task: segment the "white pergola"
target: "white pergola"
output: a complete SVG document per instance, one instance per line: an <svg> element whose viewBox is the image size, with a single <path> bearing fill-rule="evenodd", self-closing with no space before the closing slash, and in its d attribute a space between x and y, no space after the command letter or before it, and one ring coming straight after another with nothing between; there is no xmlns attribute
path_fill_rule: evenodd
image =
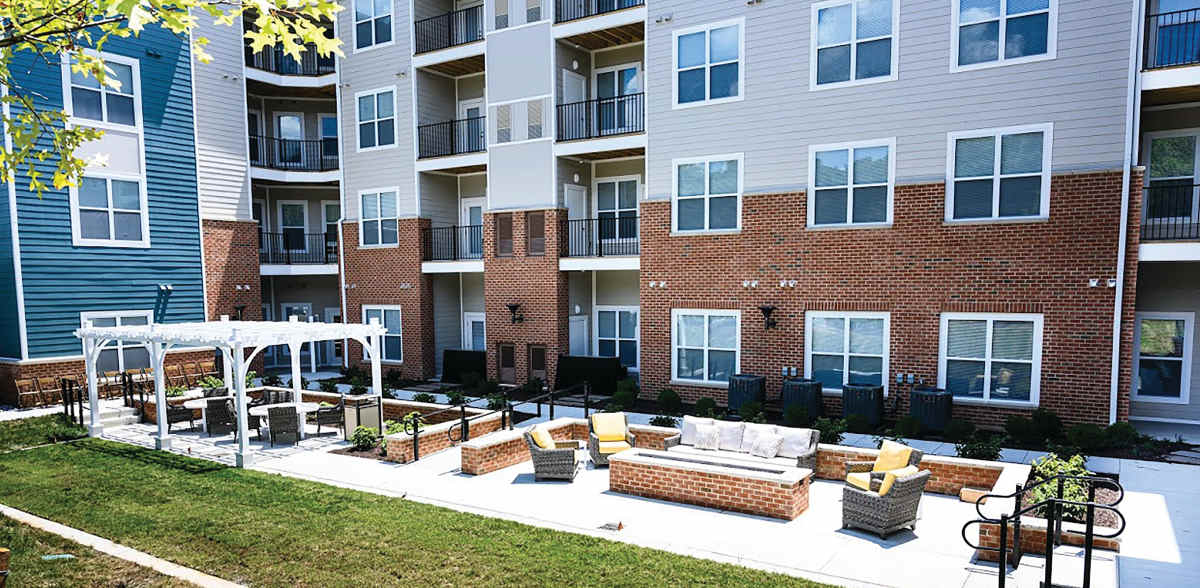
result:
<svg viewBox="0 0 1200 588"><path fill-rule="evenodd" d="M379 405L382 412L381 342L386 330L375 318L368 324L299 322L296 316L285 322L247 321L231 321L224 315L219 321L157 324L110 327L95 327L89 322L74 333L83 343L90 412L89 435L98 437L104 431L100 419L96 364L102 350L117 341L142 342L149 345L155 392L158 432L154 442L158 449L169 449L171 444L166 414L166 383L163 367L166 353L174 348L212 347L220 350L223 356L225 386L234 393L237 409L237 463L239 467L249 464L246 391L246 374L253 359L266 348L277 345L288 345L290 351L293 395L297 404L301 403L301 349L304 344L333 340L353 340L360 343L371 362L372 396L379 397Z"/></svg>

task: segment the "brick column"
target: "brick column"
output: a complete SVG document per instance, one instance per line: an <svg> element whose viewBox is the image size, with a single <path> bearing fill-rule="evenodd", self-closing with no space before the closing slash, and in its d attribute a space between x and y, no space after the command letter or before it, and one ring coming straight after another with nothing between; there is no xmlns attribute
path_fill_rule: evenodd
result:
<svg viewBox="0 0 1200 588"><path fill-rule="evenodd" d="M202 221L205 269L205 285L207 297L206 316L208 320L216 320L222 315L229 315L231 319L236 318L236 306L245 305L243 319L248 320L262 320L262 300L258 234L258 224L253 221L225 221L206 219ZM249 289L241 288L248 285Z"/></svg>

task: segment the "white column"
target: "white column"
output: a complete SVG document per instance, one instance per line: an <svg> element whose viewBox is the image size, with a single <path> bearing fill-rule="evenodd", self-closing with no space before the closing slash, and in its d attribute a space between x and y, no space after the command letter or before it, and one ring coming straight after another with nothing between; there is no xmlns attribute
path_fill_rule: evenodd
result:
<svg viewBox="0 0 1200 588"><path fill-rule="evenodd" d="M315 374L317 371L317 350L318 344L315 340L309 342L310 346L310 365L311 373ZM310 315L307 322L311 323L315 322L314 317Z"/></svg>
<svg viewBox="0 0 1200 588"><path fill-rule="evenodd" d="M303 341L288 341L291 358L291 387L293 391L294 403L298 405L301 400L302 390L301 359L300 355L303 345Z"/></svg>
<svg viewBox="0 0 1200 588"><path fill-rule="evenodd" d="M246 366L244 350L238 338L235 329L232 350L234 369L234 379L233 383L234 399L236 409L237 442L236 465L241 468L251 464L251 455L248 450L248 438L246 393L245 380Z"/></svg>
<svg viewBox="0 0 1200 588"><path fill-rule="evenodd" d="M155 393L156 411L156 419L159 433L155 439L155 445L157 449L164 450L170 448L171 442L168 431L167 412L167 400L165 394L165 379L163 369L165 351L162 343L155 341L151 341L151 355Z"/></svg>
<svg viewBox="0 0 1200 588"><path fill-rule="evenodd" d="M90 410L89 435L95 437L100 436L104 430L100 420L100 412L98 395L96 362L98 357L96 340L89 336L84 338L85 371ZM91 320L85 324L86 329L92 327Z"/></svg>
<svg viewBox="0 0 1200 588"><path fill-rule="evenodd" d="M222 353L223 359L222 363L223 369L223 381L228 392L232 393L232 380L233 367L229 361L230 357L228 353L224 349L218 348ZM228 315L221 315L219 319L223 322L228 322L229 318Z"/></svg>
<svg viewBox="0 0 1200 588"><path fill-rule="evenodd" d="M381 342L382 336L378 334L370 335L369 341L371 345L371 354L372 392L378 398L379 410L380 435L384 434L384 429L382 385L381 360L382 354ZM370 325L379 327L379 319L371 319Z"/></svg>

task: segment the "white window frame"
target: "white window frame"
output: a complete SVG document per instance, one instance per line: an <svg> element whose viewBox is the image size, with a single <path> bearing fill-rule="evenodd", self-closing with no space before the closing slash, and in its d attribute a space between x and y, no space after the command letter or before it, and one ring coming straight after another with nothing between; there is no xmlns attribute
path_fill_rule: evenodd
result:
<svg viewBox="0 0 1200 588"><path fill-rule="evenodd" d="M1192 359L1194 346L1195 324L1195 312L1136 312L1135 317L1134 344L1132 401L1142 402L1185 405L1190 403L1190 394ZM1181 384L1180 397L1176 398L1157 396L1144 396L1139 394L1139 387L1141 351L1140 346L1142 319L1175 320L1184 320L1184 336L1183 355L1181 359ZM1175 359L1150 356L1156 359Z"/></svg>
<svg viewBox="0 0 1200 588"><path fill-rule="evenodd" d="M340 154L342 147L339 136L341 130L338 122L338 118L336 114L318 114L318 137L322 142L322 149L321 153L323 157L335 158ZM332 156L326 155L323 150L323 143L325 139L333 139L337 149L337 153ZM324 124L326 120L334 120L334 135L325 135L325 131ZM357 111L357 103L354 105Z"/></svg>
<svg viewBox="0 0 1200 588"><path fill-rule="evenodd" d="M474 350L470 348L472 341L471 323L475 322L482 322L484 330L484 349L481 351L486 351L487 343L486 313L482 312L464 311L462 314L462 327L461 334L462 338L460 348L466 350Z"/></svg>
<svg viewBox="0 0 1200 588"><path fill-rule="evenodd" d="M355 144L356 152L370 152L396 148L398 143L398 134L399 130L397 124L398 120L397 115L398 100L396 86L387 86L355 93L353 106L355 117ZM391 117L378 118L378 102L375 98L376 118L367 121L359 120L359 99L367 95L376 96L381 93L390 91L392 94L393 112ZM365 122L376 122L376 144L371 147L361 147L361 125ZM393 120L393 132L392 143L385 145L378 144L378 122L390 118Z"/></svg>
<svg viewBox="0 0 1200 588"><path fill-rule="evenodd" d="M1159 181L1190 180L1193 186L1192 191L1192 204L1189 217L1148 217L1149 206L1143 202L1142 211L1142 223L1151 224L1173 223L1190 220L1194 222L1200 219L1200 186L1200 152L1200 128L1187 128L1144 133L1141 146L1142 156L1142 163L1145 168L1145 183L1147 189L1151 188L1150 181ZM1176 176L1152 177L1150 169L1153 164L1152 155L1152 145L1155 140L1176 138L1191 137L1195 142L1193 162L1193 173L1189 176Z"/></svg>
<svg viewBox="0 0 1200 588"><path fill-rule="evenodd" d="M86 328L89 323L101 318L116 318L119 327L123 317L141 317L146 319L148 325L155 323L153 310L134 309L136 310L102 311L88 311L80 312L80 328ZM103 349L117 349L118 369L123 372L125 370L123 353L126 348L132 348L143 347L149 352L149 343L127 343L119 339L112 341L105 345ZM151 358L151 367L153 367L153 358Z"/></svg>
<svg viewBox="0 0 1200 588"><path fill-rule="evenodd" d="M951 26L950 69L951 73L1056 59L1057 42L1058 0L1049 0L1049 9L1041 9L1013 15L1006 15L1008 0L1000 0L1000 7L998 41L998 56L997 60L959 66L959 36L961 26L992 21L997 19L992 18L964 23L960 22L960 0L950 0L952 21ZM1007 19L1049 11L1047 30L1047 53L1013 58L1004 58Z"/></svg>
<svg viewBox="0 0 1200 588"><path fill-rule="evenodd" d="M84 49L84 53L103 60L130 66L133 84L133 96L135 125L130 125L76 117L73 111L71 87L71 55L65 52L60 58L61 66L64 111L68 114L68 124L105 129L111 129L137 133L140 137L143 132L144 124L142 113L142 93L140 83L140 61L136 58L88 49ZM107 99L110 88L104 85L100 87L102 116L107 117Z"/></svg>
<svg viewBox="0 0 1200 588"><path fill-rule="evenodd" d="M944 215L945 223L1016 222L1048 219L1050 211L1051 179L1051 167L1053 142L1053 122L1028 125L952 132L947 134L947 148ZM1013 177L1033 177L1034 173L1001 174L1002 136L1038 132L1043 133L1040 209L1038 215L1010 216L999 216L1001 179ZM955 178L956 141L961 139L990 137L994 140L994 158L991 176L972 176L960 178ZM992 216L954 219L955 181L991 178L993 182Z"/></svg>
<svg viewBox="0 0 1200 588"><path fill-rule="evenodd" d="M106 239L83 237L80 216L79 186L69 186L69 198L72 244L79 247L146 248L151 247L149 218L148 195L145 176L115 173L102 168L85 172L84 177L105 180L108 200L108 211L110 238ZM128 209L117 209L113 207L112 200L111 180L132 181L139 184L139 210L142 238L138 240L119 240L115 238L115 211ZM88 210L98 210L89 206Z"/></svg>
<svg viewBox="0 0 1200 588"><path fill-rule="evenodd" d="M891 138L817 145L810 145L808 155L807 227L815 229L889 227L893 224L893 202L895 183L896 137ZM854 222L853 217L854 167L854 150L859 148L882 147L888 147L888 166L886 186L886 212L884 221ZM833 223L815 224L816 176L815 157L818 152L844 150L848 150L847 191L847 221L843 223ZM879 186L878 183L857 185L861 187ZM835 186L826 186L819 189L839 189Z"/></svg>
<svg viewBox="0 0 1200 588"><path fill-rule="evenodd" d="M389 11L388 15L391 19L391 24L392 32L390 40L382 43L374 42L374 21L381 16L374 13L374 0L354 0L348 8L350 13L352 40L353 41L352 52L357 53L368 51L378 48L390 46L395 43L397 23L395 13L395 3L389 0ZM369 19L372 23L372 44L359 48L357 41L357 25L361 22L367 21L357 21L357 3L361 1L371 2L372 6L372 15Z"/></svg>
<svg viewBox="0 0 1200 588"><path fill-rule="evenodd" d="M674 308L671 312L671 342L670 383L677 385L682 385L706 387L728 387L728 381L716 381L708 379L708 351L715 349L721 351L729 351L722 348L712 348L708 346L708 318L715 316L727 316L735 319L735 329L736 345L734 349L735 357L733 372L736 374L741 372L740 362L741 358L741 311L728 309L706 309ZM705 319L704 380L681 379L677 376L679 341L680 334L677 329L678 320L681 315L696 316L703 316Z"/></svg>
<svg viewBox="0 0 1200 588"><path fill-rule="evenodd" d="M385 322L383 316L385 311L395 311L400 313L400 324L401 332L395 334L388 332L381 336L380 345L381 353L380 362L386 364L391 364L396 365L403 364L404 358L404 349L402 331L404 323L402 308L400 305L391 305L365 304L361 306L362 323L368 325L367 312L371 310L376 310L381 313L380 326L385 326ZM401 355L400 359L392 359L386 358L386 338L393 337L399 338Z"/></svg>
<svg viewBox="0 0 1200 588"><path fill-rule="evenodd" d="M322 233L325 233L329 224L340 225L342 220L341 208L340 201L336 200L322 200L320 202L322 218ZM329 218L327 207L331 205L337 207L338 211L338 217L335 221ZM339 233L335 230L334 234L336 235ZM361 206L361 199L360 201L360 208Z"/></svg>
<svg viewBox="0 0 1200 588"><path fill-rule="evenodd" d="M845 320L845 330L843 334L843 350L841 354L843 361L843 387L849 382L849 360L851 356L866 357L875 357L874 354L851 353L849 345L850 329L849 320L854 319L883 319L882 375L881 380L885 397L889 393L890 327L890 312L846 311L807 311L805 315L804 334L804 372L806 378L812 378L812 323L814 318L839 318ZM823 388L823 394L833 396L842 396L843 389ZM832 353L817 352L821 355L836 355Z"/></svg>
<svg viewBox="0 0 1200 588"><path fill-rule="evenodd" d="M1000 406L1039 407L1043 340L1044 315L1035 313L973 313L947 312L940 315L938 359L938 388L946 389L946 372L948 359L961 359L967 361L983 361L985 365L984 370L984 381L988 383L982 399L953 396L952 401L956 404L996 405ZM993 362L998 361L1006 363L1026 363L1021 360L992 360L993 326L995 321L1021 321L1033 323L1033 331L1030 392L1030 399L1026 401L991 399L991 371ZM987 326L984 358L947 358L948 332L948 324L949 320L987 321Z"/></svg>
<svg viewBox="0 0 1200 588"><path fill-rule="evenodd" d="M599 343L601 339L610 339L615 342L617 355L613 357L619 357L620 342L632 340L636 346L635 364L627 369L632 372L639 372L641 366L640 357L641 351L640 328L640 321L641 315L639 306L619 305L595 305L593 309L593 324L597 326L594 330L593 343L596 355L599 356ZM616 320L617 336L612 338L599 336L599 312L612 312L616 314ZM620 336L620 312L635 312L638 319L635 323L635 332L632 338Z"/></svg>
<svg viewBox="0 0 1200 588"><path fill-rule="evenodd" d="M398 220L400 215L399 202L399 190L397 186L360 190L357 195L358 209L358 245L359 249L393 248L399 247L399 225ZM393 193L396 199L397 243L387 244L382 243L382 221L394 217L382 217L382 195L389 192ZM375 195L380 205L380 217L365 220L363 213L362 197L366 195ZM373 244L365 244L364 237L363 223L368 220L375 220L380 221L379 236L379 243Z"/></svg>
<svg viewBox="0 0 1200 588"><path fill-rule="evenodd" d="M891 0L892 10L891 35L880 36L857 40L857 0L829 0L811 5L810 55L809 60L810 65L809 72L810 91L824 90L898 80L899 16L899 5L902 0ZM850 80L821 84L817 84L818 49L825 48L818 45L819 22L818 15L820 10L846 4L852 6L850 49ZM857 55L857 44L883 39L891 38L890 61L890 75L858 79L856 75ZM829 46L837 46L845 43L837 43Z"/></svg>
<svg viewBox="0 0 1200 588"><path fill-rule="evenodd" d="M745 96L745 73L746 65L745 40L746 30L744 17L740 17L721 21L679 29L672 31L672 60L671 65L672 87L672 109L680 109L742 101ZM705 32L705 64L684 68L688 70L700 68L705 69L705 99L681 104L679 100L678 75L680 70L678 58L678 38L695 32ZM725 28L732 25L738 26L738 57L736 61L724 61L713 64L707 60L710 53L710 32L715 29ZM738 92L736 96L714 99L710 97L710 70L713 66L736 62L738 66Z"/></svg>
<svg viewBox="0 0 1200 588"><path fill-rule="evenodd" d="M284 215L284 207L288 205L295 205L303 207L303 219L304 223L303 228L302 248L290 250L293 252L303 252L307 251L308 241L308 236L310 233L309 202L305 200L278 200L276 203L276 215L278 223L278 229L280 236L280 241L281 249L284 245L285 240L282 236L285 228L295 229L296 227L285 227L283 219Z"/></svg>
<svg viewBox="0 0 1200 588"><path fill-rule="evenodd" d="M745 169L743 153L733 153L720 155L673 159L671 168L672 178L671 209L671 235L723 234L740 232L742 228L742 215L744 196L744 173ZM734 160L738 162L737 183L737 191L733 194L719 194L715 197L737 196L737 221L735 227L715 229L708 228L710 224L708 200L714 196L709 193L709 176L708 163L726 161ZM680 230L678 226L679 175L678 170L680 166L694 163L705 163L705 195L683 197L682 199L701 199L705 201L705 228Z"/></svg>

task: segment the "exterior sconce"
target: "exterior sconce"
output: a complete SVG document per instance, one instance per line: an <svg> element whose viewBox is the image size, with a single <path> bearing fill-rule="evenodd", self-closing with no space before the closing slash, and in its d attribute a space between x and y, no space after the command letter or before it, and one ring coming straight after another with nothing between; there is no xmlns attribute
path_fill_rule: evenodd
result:
<svg viewBox="0 0 1200 588"><path fill-rule="evenodd" d="M763 305L758 308L762 312L764 319L764 330L769 330L778 326L778 321L770 317L777 308L773 305Z"/></svg>
<svg viewBox="0 0 1200 588"><path fill-rule="evenodd" d="M523 313L519 312L520 307L520 303L508 303L506 306L511 314L511 322L514 324L523 323L524 319Z"/></svg>

